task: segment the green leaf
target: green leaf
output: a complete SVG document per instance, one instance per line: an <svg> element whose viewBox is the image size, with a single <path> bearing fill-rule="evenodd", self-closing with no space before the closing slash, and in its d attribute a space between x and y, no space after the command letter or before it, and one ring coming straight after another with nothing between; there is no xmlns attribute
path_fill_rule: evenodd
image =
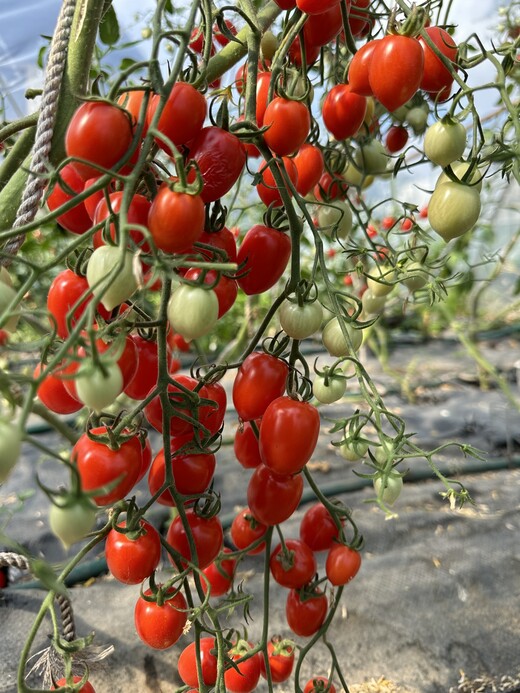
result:
<svg viewBox="0 0 520 693"><path fill-rule="evenodd" d="M166 0L164 7L164 9L165 11L170 13L173 14L174 10L171 0Z"/></svg>
<svg viewBox="0 0 520 693"><path fill-rule="evenodd" d="M121 72L125 71L130 68L130 67L136 63L136 60L129 58L123 58L120 63L119 70Z"/></svg>
<svg viewBox="0 0 520 693"><path fill-rule="evenodd" d="M112 4L108 9L103 18L101 23L99 32L101 41L107 45L113 45L120 39L120 32L118 20Z"/></svg>
<svg viewBox="0 0 520 693"><path fill-rule="evenodd" d="M64 596L67 596L67 591L65 586L63 583L59 582L56 574L49 564L40 559L34 559L30 561L30 566L31 572L46 588Z"/></svg>

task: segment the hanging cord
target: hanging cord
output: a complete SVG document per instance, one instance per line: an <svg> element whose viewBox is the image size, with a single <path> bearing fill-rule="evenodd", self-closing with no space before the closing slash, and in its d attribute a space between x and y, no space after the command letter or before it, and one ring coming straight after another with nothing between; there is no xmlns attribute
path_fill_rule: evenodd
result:
<svg viewBox="0 0 520 693"><path fill-rule="evenodd" d="M39 207L46 181L43 175L46 171L56 119L60 90L66 63L66 58L70 33L76 5L76 0L64 0L59 16L50 51L36 132L31 169L13 227L18 228L30 223L34 218ZM23 233L10 239L5 246L5 251L8 255L15 256L26 238ZM0 259L0 264L8 266L13 258L6 256Z"/></svg>

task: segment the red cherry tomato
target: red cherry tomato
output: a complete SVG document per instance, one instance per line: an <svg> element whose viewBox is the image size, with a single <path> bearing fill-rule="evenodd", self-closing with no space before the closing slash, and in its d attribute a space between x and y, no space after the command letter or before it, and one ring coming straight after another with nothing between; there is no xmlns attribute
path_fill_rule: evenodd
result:
<svg viewBox="0 0 520 693"><path fill-rule="evenodd" d="M70 162L62 168L59 173L60 178L56 183L46 200L48 206L51 211L58 209L62 205L74 199L74 195L68 192L67 188L78 194L84 191L84 182ZM69 210L58 216L56 220L63 228L73 233L82 234L92 226L91 220L83 200Z"/></svg>
<svg viewBox="0 0 520 693"><path fill-rule="evenodd" d="M253 517L248 507L237 514L233 520L230 530L231 538L237 549L241 550L246 549L264 536L268 528ZM256 547L247 551L248 555L255 555L261 553L265 548L265 542L260 542Z"/></svg>
<svg viewBox="0 0 520 693"><path fill-rule="evenodd" d="M289 679L293 670L295 655L294 645L276 636L267 643L268 666L271 676L272 683L280 683ZM267 679L267 672L264 658L262 657L260 662L261 670L261 676Z"/></svg>
<svg viewBox="0 0 520 693"><path fill-rule="evenodd" d="M92 295L88 296L89 288L86 278L76 274L69 268L59 273L53 281L48 291L47 308L56 326L58 336L65 339L85 310L88 304L92 299Z"/></svg>
<svg viewBox="0 0 520 693"><path fill-rule="evenodd" d="M187 602L182 593L172 587L167 590L165 602L161 604L157 602L148 601L141 597L137 600L134 613L135 626L140 639L152 648L161 650L169 648L177 642L181 636L187 620ZM147 589L144 594L148 596L152 594L151 590Z"/></svg>
<svg viewBox="0 0 520 693"><path fill-rule="evenodd" d="M203 493L209 486L213 477L216 465L215 455L211 453L193 452L179 452L179 450L192 440L191 434L180 436L171 439L171 453L170 464L172 471L175 488L181 495L198 495ZM166 479L164 449L161 449L154 458L148 476L148 483L150 494L155 495ZM175 505L172 497L167 489L158 497L157 502L171 507Z"/></svg>
<svg viewBox="0 0 520 693"><path fill-rule="evenodd" d="M227 593L231 587L233 580L236 567L236 560L232 558L222 558L213 562L203 570L203 572L208 582L211 596L218 597ZM205 594L208 590L208 586L205 580L200 580ZM223 554L231 553L231 550L224 546Z"/></svg>
<svg viewBox="0 0 520 693"><path fill-rule="evenodd" d="M167 183L163 183L151 206L148 219L148 227L156 247L168 253L178 253L188 250L200 237L204 229L205 219L205 210L203 198L199 195L180 192L176 192L169 187Z"/></svg>
<svg viewBox="0 0 520 693"><path fill-rule="evenodd" d="M272 167L275 167L283 178L288 177L294 187L296 187L298 174L297 167L293 160L287 157L283 157L283 167L278 160L273 160L267 168L266 163L263 159L258 168L258 172L261 173L261 181L256 187L257 192L262 202L266 205L283 206L283 201L272 171ZM288 194L292 197L292 192L288 189Z"/></svg>
<svg viewBox="0 0 520 693"><path fill-rule="evenodd" d="M271 402L263 414L260 428L259 447L263 463L274 473L282 476L295 474L301 471L312 455L317 443L320 427L320 418L317 408L308 403L296 400L286 396L281 396Z"/></svg>
<svg viewBox="0 0 520 693"><path fill-rule="evenodd" d="M56 687L52 686L51 690L61 691L66 689L70 691L66 678L60 678L56 683ZM79 689L79 693L96 693L94 688L88 681ZM83 678L77 675L72 677L72 682L76 683L80 682Z"/></svg>
<svg viewBox="0 0 520 693"><path fill-rule="evenodd" d="M141 113L141 109L146 92L145 90L130 90L132 91L123 92L118 99L118 104L121 106L130 114L132 126L135 129L140 119ZM144 126L141 132L141 138L145 137L148 127L146 121L146 112Z"/></svg>
<svg viewBox="0 0 520 693"><path fill-rule="evenodd" d="M295 539L289 539L285 541L286 551L282 546L282 544L278 544L272 552L270 559L270 567L271 573L275 581L284 587L298 589L310 582L316 573L317 567L316 560L312 551L305 543Z"/></svg>
<svg viewBox="0 0 520 693"><path fill-rule="evenodd" d="M103 101L93 101L84 103L78 107L70 122L65 135L65 148L67 156L81 159L106 169L114 169L116 165L130 149L133 135L130 117L125 111L116 106ZM73 161L72 165L80 177L85 180L100 174L100 170L89 164Z"/></svg>
<svg viewBox="0 0 520 693"><path fill-rule="evenodd" d="M239 287L248 295L260 294L274 286L284 273L291 254L292 246L290 236L284 232L257 223L247 232L240 246L237 256L237 262L240 267L240 275L237 281Z"/></svg>
<svg viewBox="0 0 520 693"><path fill-rule="evenodd" d="M440 59L426 43L425 39L420 37L419 42L424 53L424 68L420 84L420 88L432 94L437 94L450 89L453 80L453 76L449 69L442 63ZM437 48L441 54L445 56L452 64L453 68L456 69L456 61L458 48L456 43L449 33L440 27L435 26L431 26L424 29L427 35Z"/></svg>
<svg viewBox="0 0 520 693"><path fill-rule="evenodd" d="M297 169L297 176L296 189L300 195L305 196L311 192L322 176L324 168L324 159L321 150L315 145L304 143L300 147L293 160Z"/></svg>
<svg viewBox="0 0 520 693"><path fill-rule="evenodd" d="M304 693L336 693L336 688L328 679L324 677L318 676L319 677L314 677L307 682L304 689Z"/></svg>
<svg viewBox="0 0 520 693"><path fill-rule="evenodd" d="M70 414L78 411L83 408L83 404L69 394L65 387L64 382L59 376L59 371L46 374L44 379L39 386L37 390L37 394L41 402L50 410L59 414ZM32 376L36 379L40 376L42 366L38 363Z"/></svg>
<svg viewBox="0 0 520 693"><path fill-rule="evenodd" d="M361 36L365 30L369 28L369 21L371 21L371 17L367 10L371 0L352 0L349 16L349 25L352 36L357 37Z"/></svg>
<svg viewBox="0 0 520 693"><path fill-rule="evenodd" d="M407 129L403 126L397 126L395 125L390 127L385 140L385 145L389 153L396 153L402 150L406 144L409 136Z"/></svg>
<svg viewBox="0 0 520 693"><path fill-rule="evenodd" d="M329 91L326 96L323 105L322 113L324 122L327 129L337 140L341 140L351 137L357 133L363 122L366 112L366 98L352 92L349 84L338 84Z"/></svg>
<svg viewBox="0 0 520 693"><path fill-rule="evenodd" d="M217 659L214 653L216 652L216 644L214 638L210 637L204 637L200 639L200 657L197 656L196 642L190 643L180 654L177 664L178 673L183 682L187 685L197 687L199 686L199 681L197 665L197 659L199 657L203 682L207 686L213 686L217 679Z"/></svg>
<svg viewBox="0 0 520 693"><path fill-rule="evenodd" d="M232 661L236 662L235 667L227 668L224 674L224 682L227 690L233 693L252 693L257 687L260 676L260 653L256 653L243 661L239 661L245 653L241 651L235 654L231 651L229 655Z"/></svg>
<svg viewBox="0 0 520 693"><path fill-rule="evenodd" d="M245 421L237 429L234 440L234 449L235 455L240 464L245 468L257 468L262 462L260 455L258 439L249 421ZM256 420L257 428L260 424L260 420Z"/></svg>
<svg viewBox="0 0 520 693"><path fill-rule="evenodd" d="M317 15L322 13L326 11L339 4L339 0L296 0L296 4L300 11L304 12L310 15Z"/></svg>
<svg viewBox="0 0 520 693"><path fill-rule="evenodd" d="M342 24L341 4L337 3L322 13L309 16L304 26L304 35L306 43L316 46L323 46L329 43L341 32Z"/></svg>
<svg viewBox="0 0 520 693"><path fill-rule="evenodd" d="M308 508L303 517L300 524L300 539L313 551L322 551L330 549L339 535L339 530L334 521L333 517L325 506L320 502Z"/></svg>
<svg viewBox="0 0 520 693"><path fill-rule="evenodd" d="M113 528L107 535L105 546L105 554L108 568L113 576L120 582L127 584L139 584L153 573L157 567L161 557L161 544L158 531L146 520L140 519L140 527L142 532L134 538ZM122 528L126 527L126 522L122 521L117 525Z"/></svg>
<svg viewBox="0 0 520 693"><path fill-rule="evenodd" d="M311 121L308 107L303 102L291 100L281 97L275 97L268 105L264 115L263 126L268 128L264 134L264 139L268 147L279 156L285 156L293 153L305 142L310 130Z"/></svg>
<svg viewBox="0 0 520 693"><path fill-rule="evenodd" d="M146 339L137 334L131 336L137 350L137 374L124 388L124 392L130 397L137 400L143 400L157 383L158 371L158 347L155 341Z"/></svg>
<svg viewBox="0 0 520 693"><path fill-rule="evenodd" d="M290 476L281 476L273 472L263 464L256 468L248 484L247 493L248 504L252 514L259 522L269 526L282 523L292 515L298 506L303 492L303 480L301 474Z"/></svg>
<svg viewBox="0 0 520 693"><path fill-rule="evenodd" d="M286 616L287 622L291 630L297 635L304 637L308 637L313 635L320 629L324 622L328 611L328 601L326 595L320 590L317 587L313 592L302 597L299 591L292 589L287 596L286 607Z"/></svg>
<svg viewBox="0 0 520 693"><path fill-rule="evenodd" d="M361 556L358 551L342 544L336 543L330 549L326 561L326 571L327 577L332 585L338 586L346 584L355 577L361 565Z"/></svg>
<svg viewBox="0 0 520 693"><path fill-rule="evenodd" d="M231 189L241 174L246 162L246 155L244 147L240 140L233 134L216 126L210 126L202 129L196 137L189 144L189 160L195 161L203 181L203 188L200 196L205 204L219 199ZM192 170L188 180L192 180L196 177Z"/></svg>
<svg viewBox="0 0 520 693"><path fill-rule="evenodd" d="M210 433L214 434L219 431L224 421L227 404L227 396L226 391L220 382L214 382L205 384L206 398L214 402L214 405L203 407L201 413L201 421L205 427L209 429Z"/></svg>
<svg viewBox="0 0 520 693"><path fill-rule="evenodd" d="M169 397L170 401L174 407L174 412L170 420L170 433L172 436L179 435L193 431L193 425L182 417L191 415L184 398L188 395L183 394L183 388L192 391L200 384L197 380L186 375L179 374L175 376L174 381L177 385L171 383L168 387ZM144 411L145 416L149 423L158 431L162 434L163 428L163 410L159 395L157 395L145 406ZM198 391L199 396L206 399L207 393L206 386L202 386ZM199 421L201 418L201 412L199 407Z"/></svg>
<svg viewBox="0 0 520 693"><path fill-rule="evenodd" d="M401 35L387 35L378 42L372 54L369 73L369 80L374 96L390 111L394 111L405 104L418 90L423 75L424 53L420 43L414 38Z"/></svg>
<svg viewBox="0 0 520 693"><path fill-rule="evenodd" d="M243 362L239 368L233 386L232 396L235 408L240 418L245 421L261 418L263 414L271 402L282 395L285 389L288 372L288 367L286 363L274 356L261 352L252 352Z"/></svg>
<svg viewBox="0 0 520 693"><path fill-rule="evenodd" d="M263 126L265 113L268 103L268 95L271 77L271 72L259 71L257 76L256 93L256 120L259 128Z"/></svg>
<svg viewBox="0 0 520 693"><path fill-rule="evenodd" d="M196 551L196 557L192 555L187 535L180 516L176 517L169 527L166 538L167 543L182 557L195 563L200 569L204 569L212 563L221 551L223 543L223 531L221 523L218 517L204 518L198 515L192 510L186 510L186 518L189 526ZM172 558L169 553L169 560L175 565ZM184 565L184 561L180 561Z"/></svg>
<svg viewBox="0 0 520 693"><path fill-rule="evenodd" d="M159 118L156 129L164 135L177 147L188 143L200 132L203 126L207 111L206 98L190 84L182 82L176 82L172 89ZM160 102L160 95L154 95L150 100L147 113L146 123L149 128ZM173 155L172 150L162 138L156 137L155 141L166 153Z"/></svg>
<svg viewBox="0 0 520 693"><path fill-rule="evenodd" d="M71 459L77 467L83 492L94 491L112 485L112 488L104 493L100 492L92 498L98 507L109 505L125 497L136 483L142 464L142 448L139 439L135 436L123 442L117 450L112 449L103 443L91 439L85 432L79 439L72 450ZM98 427L90 431L95 434L106 433L106 427Z"/></svg>
<svg viewBox="0 0 520 693"><path fill-rule="evenodd" d="M226 253L228 262L236 262L237 250L235 237L227 227L224 227L217 231L204 231L198 240L198 243L209 245L217 249L222 250ZM212 259L218 257L209 250L199 248L193 249L208 259Z"/></svg>
<svg viewBox="0 0 520 693"><path fill-rule="evenodd" d="M149 252L150 248L146 240L145 234L141 230L137 228L137 225L147 227L149 214L151 205L147 198L139 194L135 194L132 198L127 211L127 222L129 226L129 235L137 246L144 252ZM120 211L123 201L123 192L120 191L109 194L109 205L104 197L97 205L94 215L93 223L97 224L109 218L112 212L117 215ZM104 244L102 230L99 230L93 237L93 245L96 248ZM111 222L110 227L110 236L115 242L117 233L115 225Z"/></svg>
<svg viewBox="0 0 520 693"><path fill-rule="evenodd" d="M380 40L379 38L368 42L360 48L353 57L349 67L348 76L349 84L352 91L357 94L365 96L372 96L372 89L369 82L369 72L374 50Z"/></svg>
<svg viewBox="0 0 520 693"><path fill-rule="evenodd" d="M214 33L213 35L215 40L222 46L224 46L228 44L230 40L228 37L221 32L217 24L214 24ZM225 24L230 33L236 37L237 31L233 23L229 20L225 20Z"/></svg>
<svg viewBox="0 0 520 693"><path fill-rule="evenodd" d="M314 189L314 195L318 201L323 201L344 200L346 197L348 185L344 179L337 175L332 175L328 172L324 172L318 182Z"/></svg>

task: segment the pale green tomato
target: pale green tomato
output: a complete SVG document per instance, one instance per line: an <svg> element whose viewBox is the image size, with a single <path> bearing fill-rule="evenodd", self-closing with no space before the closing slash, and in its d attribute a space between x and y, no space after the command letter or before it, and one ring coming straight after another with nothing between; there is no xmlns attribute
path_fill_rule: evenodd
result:
<svg viewBox="0 0 520 693"><path fill-rule="evenodd" d="M387 151L380 141L373 140L368 143L361 146L354 156L355 161L359 168L368 174L381 174L386 172L389 160L389 156Z"/></svg>
<svg viewBox="0 0 520 693"><path fill-rule="evenodd" d="M134 274L133 263L134 256L129 250L121 250L118 246L103 245L94 250L89 260L86 273L87 282L92 290L94 297L98 299L107 310L111 311L130 297L137 290L137 281ZM119 268L115 274L115 268Z"/></svg>
<svg viewBox="0 0 520 693"><path fill-rule="evenodd" d="M291 68L287 71L287 81L288 87L287 92L294 95L295 98L302 98L306 97L312 103L314 96L314 89L311 83L303 77L299 70Z"/></svg>
<svg viewBox="0 0 520 693"><path fill-rule="evenodd" d="M313 382L313 394L318 401L324 404L330 404L341 399L345 393L346 389L346 380L344 377L335 375L328 375L327 379L322 375L316 375Z"/></svg>
<svg viewBox="0 0 520 693"><path fill-rule="evenodd" d="M452 171L458 180L461 180L470 167L470 162L457 161L453 163L451 166ZM482 188L482 183L483 173L475 166L467 182L473 187L477 189L480 192ZM443 171L438 178L435 185L436 188L445 183L452 182L449 176Z"/></svg>
<svg viewBox="0 0 520 693"><path fill-rule="evenodd" d="M458 121L450 118L445 118L435 123L428 128L425 134L424 141L424 152L427 158L434 163L444 168L460 158L464 152L466 144L466 130L462 124Z"/></svg>
<svg viewBox="0 0 520 693"><path fill-rule="evenodd" d="M353 355L360 348L363 338L363 334L361 329L356 329L346 322L344 322L346 331L349 336L352 343L352 350L347 342L343 334L338 318L334 316L325 326L322 333L322 342L330 355L338 357Z"/></svg>
<svg viewBox="0 0 520 693"><path fill-rule="evenodd" d="M398 499L403 487L403 478L400 476L395 476L391 475L388 478L382 491L381 499L384 504L391 506ZM376 477L373 482L374 489L379 499L383 482L382 477Z"/></svg>
<svg viewBox="0 0 520 693"><path fill-rule="evenodd" d="M382 282L391 282L396 280L396 274L395 269L387 265L382 265L371 274L375 278L367 277L367 284L369 292L375 297L387 296L394 288L393 284L387 284ZM377 281L379 277L382 281Z"/></svg>
<svg viewBox="0 0 520 693"><path fill-rule="evenodd" d="M472 228L478 220L481 208L480 196L477 188L449 181L435 188L428 205L428 219L431 226L446 242L461 236Z"/></svg>
<svg viewBox="0 0 520 693"><path fill-rule="evenodd" d="M375 446L372 452L375 458L379 465L384 466L386 463L394 453L394 449L393 445L384 443L381 445Z"/></svg>
<svg viewBox="0 0 520 693"><path fill-rule="evenodd" d="M384 310L386 302L386 296L377 296L373 294L370 290L366 290L363 294L361 299L362 305L364 312L368 315L380 315Z"/></svg>
<svg viewBox="0 0 520 693"><path fill-rule="evenodd" d="M49 511L49 524L52 531L66 549L78 541L82 540L93 528L95 523L97 508L87 497L81 498L69 505L59 506L53 503Z"/></svg>
<svg viewBox="0 0 520 693"><path fill-rule="evenodd" d="M22 433L20 429L16 424L0 419L0 483L3 483L8 477L19 459L21 449L22 437Z"/></svg>
<svg viewBox="0 0 520 693"><path fill-rule="evenodd" d="M365 177L364 172L357 167L350 161L346 166L342 172L342 176L347 183L352 186L357 187L362 187Z"/></svg>
<svg viewBox="0 0 520 693"><path fill-rule="evenodd" d="M268 60L272 59L278 47L278 40L271 30L266 30L261 38L260 46L263 57Z"/></svg>
<svg viewBox="0 0 520 693"><path fill-rule="evenodd" d="M301 340L311 336L319 329L323 320L323 310L321 304L317 301L305 303L301 306L297 303L285 300L279 310L279 318L281 327L288 336L294 339Z"/></svg>
<svg viewBox="0 0 520 693"><path fill-rule="evenodd" d="M403 122L406 120L409 109L410 110L407 105L408 104L406 104L391 112L394 119L398 121Z"/></svg>
<svg viewBox="0 0 520 693"><path fill-rule="evenodd" d="M103 361L104 373L102 369L91 364L88 367L80 368L76 377L75 382L77 395L80 401L88 407L98 413L113 403L122 391L123 387L123 377L119 365L114 361Z"/></svg>
<svg viewBox="0 0 520 693"><path fill-rule="evenodd" d="M172 293L167 308L168 319L173 329L188 341L202 337L213 329L218 319L218 298L213 290L181 283Z"/></svg>
<svg viewBox="0 0 520 693"><path fill-rule="evenodd" d="M368 448L368 443L360 440L351 440L342 444L339 448L339 452L342 457L348 461L352 461L353 462L363 458L367 454Z"/></svg>
<svg viewBox="0 0 520 693"><path fill-rule="evenodd" d="M353 218L351 209L349 204L343 201L337 200L329 205L320 205L317 212L318 228L329 237L334 235L341 240L346 239L349 235L352 229Z"/></svg>
<svg viewBox="0 0 520 693"><path fill-rule="evenodd" d="M415 261L408 264L404 269L409 275L401 282L412 292L413 292L422 288L429 282L429 275L420 262Z"/></svg>
<svg viewBox="0 0 520 693"><path fill-rule="evenodd" d="M428 115L428 111L423 108L419 106L420 107L414 107L409 110L408 111L404 120L413 128L414 134L419 135L423 133L426 127Z"/></svg>

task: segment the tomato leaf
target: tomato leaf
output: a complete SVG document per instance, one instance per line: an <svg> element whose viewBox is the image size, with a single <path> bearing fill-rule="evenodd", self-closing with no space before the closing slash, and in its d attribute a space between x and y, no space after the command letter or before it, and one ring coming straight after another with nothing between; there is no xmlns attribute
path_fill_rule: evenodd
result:
<svg viewBox="0 0 520 693"><path fill-rule="evenodd" d="M102 42L107 45L113 45L120 39L120 32L119 23L114 9L112 5L110 5L103 18L100 25L99 35Z"/></svg>
<svg viewBox="0 0 520 693"><path fill-rule="evenodd" d="M31 560L31 572L47 589L67 597L67 591L65 585L58 580L57 576L51 566L46 562L40 559Z"/></svg>

